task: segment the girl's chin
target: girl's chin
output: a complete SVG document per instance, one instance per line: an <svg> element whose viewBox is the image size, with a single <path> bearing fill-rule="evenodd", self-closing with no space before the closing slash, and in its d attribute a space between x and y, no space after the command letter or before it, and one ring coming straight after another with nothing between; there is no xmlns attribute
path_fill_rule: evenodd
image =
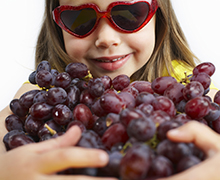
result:
<svg viewBox="0 0 220 180"><path fill-rule="evenodd" d="M96 71L91 71L92 77L95 78L101 77L106 75L110 77L112 79L113 79L117 76L123 74L124 74L130 77L132 75L126 71L127 72L121 71L107 72L108 71L103 72L99 72L99 73Z"/></svg>

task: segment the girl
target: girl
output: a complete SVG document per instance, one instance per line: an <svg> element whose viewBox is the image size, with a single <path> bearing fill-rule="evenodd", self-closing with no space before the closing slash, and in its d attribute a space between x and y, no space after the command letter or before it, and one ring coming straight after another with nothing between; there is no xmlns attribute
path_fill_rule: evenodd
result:
<svg viewBox="0 0 220 180"><path fill-rule="evenodd" d="M112 78L120 74L125 74L129 76L134 80L146 80L151 81L157 77L168 75L174 76L180 80L184 70L190 71L195 65L194 59L197 59L190 50L172 8L170 0L137 0L133 1L129 0L122 1L108 0L46 0L45 15L44 22L38 40L36 51L36 65L42 60L47 59L54 68L63 71L66 65L71 62L81 62L87 65L94 77L98 77L104 75L108 75ZM106 165L108 158L106 153L100 150L90 150L71 146L77 143L80 136L80 130L76 127L72 127L67 133L59 138L36 144L27 145L6 153L3 144L1 145L0 164L0 178L5 180L18 179L24 180L29 179L43 180L94 179L100 178L77 176L59 176L54 173L72 167L100 167ZM210 179L214 180L219 179L220 174L217 168L219 164L220 152L220 136L205 126L198 123L193 122L187 124L176 130L173 130L168 133L168 137L175 141L193 142L205 152L209 158L198 166L175 176L166 179L166 180L179 179L196 179L201 180ZM1 113L1 129L0 133L1 139L6 133L4 122L5 117L12 113L7 106ZM14 98L17 98L26 91L38 88L30 84L24 84ZM97 13L101 15L99 21L93 21L92 17ZM84 10L78 11L80 6ZM209 92L214 93L214 89ZM112 17L108 16L111 12ZM74 141L71 137L75 137Z"/></svg>

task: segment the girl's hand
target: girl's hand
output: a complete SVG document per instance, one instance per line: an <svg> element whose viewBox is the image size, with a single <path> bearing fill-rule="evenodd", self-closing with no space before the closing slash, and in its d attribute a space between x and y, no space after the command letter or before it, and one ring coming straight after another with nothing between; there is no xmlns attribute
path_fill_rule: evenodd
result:
<svg viewBox="0 0 220 180"><path fill-rule="evenodd" d="M99 178L84 176L70 176L58 175L55 173L69 168L98 167L105 166L108 162L108 156L106 152L99 150L91 149L87 149L79 147L73 147L77 142L81 136L81 132L78 127L74 126L68 130L65 134L57 138L42 142L38 143L31 144L19 147L15 149L0 154L0 179L9 180L69 180L97 180L101 178ZM106 178L106 180L112 180L114 178Z"/></svg>
<svg viewBox="0 0 220 180"><path fill-rule="evenodd" d="M158 179L159 180L192 180L190 179L197 180L220 180L220 173L219 169L220 165L220 135L213 131L208 127L207 126L197 122L190 122L186 124L179 128L174 130L170 130L167 135L170 140L178 142L192 142L198 147L206 153L207 157L207 159L201 163L183 172L168 178Z"/></svg>

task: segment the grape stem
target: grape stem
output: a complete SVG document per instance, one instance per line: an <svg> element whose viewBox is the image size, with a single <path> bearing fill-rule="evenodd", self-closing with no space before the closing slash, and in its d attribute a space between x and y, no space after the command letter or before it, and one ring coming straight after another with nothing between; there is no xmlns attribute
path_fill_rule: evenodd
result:
<svg viewBox="0 0 220 180"><path fill-rule="evenodd" d="M111 124L112 126L113 121L111 119L107 118L106 121L106 125L108 128Z"/></svg>
<svg viewBox="0 0 220 180"><path fill-rule="evenodd" d="M185 77L181 79L180 83L184 84L188 84L190 81L190 79L191 75L188 76L186 71L185 72L184 71Z"/></svg>
<svg viewBox="0 0 220 180"><path fill-rule="evenodd" d="M51 128L46 124L43 126L46 127L49 131L51 134L52 135L58 134L57 133L57 132Z"/></svg>
<svg viewBox="0 0 220 180"><path fill-rule="evenodd" d="M83 78L83 80L88 81L91 79L93 79L93 77L90 71L88 69L88 75Z"/></svg>

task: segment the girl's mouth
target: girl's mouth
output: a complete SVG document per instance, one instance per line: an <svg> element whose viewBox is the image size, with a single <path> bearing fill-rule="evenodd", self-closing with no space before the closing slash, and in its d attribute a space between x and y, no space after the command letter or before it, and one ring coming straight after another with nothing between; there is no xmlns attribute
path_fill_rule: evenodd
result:
<svg viewBox="0 0 220 180"><path fill-rule="evenodd" d="M105 57L101 58L95 59L96 61L101 62L107 63L110 62L115 62L120 60L126 57L128 55L126 55L116 58L105 58L107 57L103 58Z"/></svg>
<svg viewBox="0 0 220 180"><path fill-rule="evenodd" d="M95 65L100 68L106 71L114 71L120 68L129 60L132 55L132 53L130 54L119 56L103 57L92 59Z"/></svg>

